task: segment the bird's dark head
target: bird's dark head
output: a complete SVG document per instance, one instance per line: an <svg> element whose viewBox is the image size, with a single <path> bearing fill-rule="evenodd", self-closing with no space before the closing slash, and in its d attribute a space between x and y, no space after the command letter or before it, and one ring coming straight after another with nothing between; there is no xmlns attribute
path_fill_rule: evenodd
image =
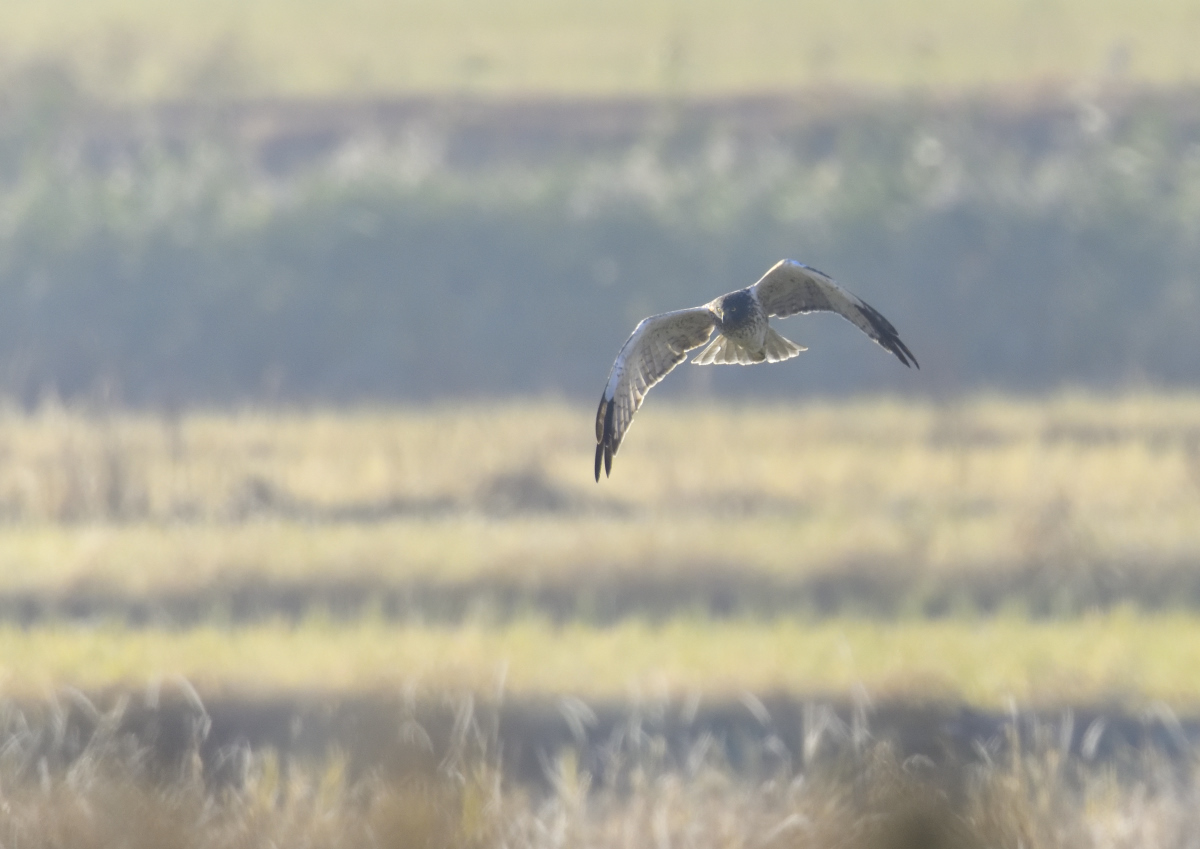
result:
<svg viewBox="0 0 1200 849"><path fill-rule="evenodd" d="M727 324L737 324L745 320L751 315L754 305L753 297L748 290L743 289L724 296L721 301L721 305L723 322Z"/></svg>

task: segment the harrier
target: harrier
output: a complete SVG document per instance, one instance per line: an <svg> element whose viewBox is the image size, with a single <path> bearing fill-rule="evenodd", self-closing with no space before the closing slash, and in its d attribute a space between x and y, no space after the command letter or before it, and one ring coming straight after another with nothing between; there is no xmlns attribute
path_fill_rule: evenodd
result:
<svg viewBox="0 0 1200 849"><path fill-rule="evenodd" d="M781 336L769 323L769 318L829 310L846 318L907 366L920 366L891 323L872 307L845 290L823 272L786 258L775 265L755 285L723 295L703 306L650 316L639 323L614 362L596 415L595 477L598 482L602 465L607 476L623 438L649 389L659 382L693 350L708 342L715 328L719 335L692 362L699 365L773 363L788 360L806 349Z"/></svg>

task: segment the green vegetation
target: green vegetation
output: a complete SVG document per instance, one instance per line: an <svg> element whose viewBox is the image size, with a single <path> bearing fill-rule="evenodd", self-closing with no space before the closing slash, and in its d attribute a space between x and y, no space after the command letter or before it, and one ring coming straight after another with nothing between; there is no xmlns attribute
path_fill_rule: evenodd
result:
<svg viewBox="0 0 1200 849"><path fill-rule="evenodd" d="M567 4L537 0L386 3L382 0L299 3L270 0L206 2L180 0L164 5L141 0L106 0L81 5L68 1L9 0L0 12L4 55L25 63L48 56L68 61L99 95L130 100L193 95L358 96L417 92L521 95L710 94L783 90L812 84L896 88L1026 84L1112 77L1169 85L1198 79L1200 63L1192 46L1200 39L1200 24L1187 0L1158 0L1138 4L1076 0L1051 4L1017 4L996 0L965 5L934 0L793 3L771 0L738 3L662 0Z"/></svg>
<svg viewBox="0 0 1200 849"><path fill-rule="evenodd" d="M919 375L899 368L831 318L795 318L783 325L812 349L802 360L773 370L688 370L658 393L770 393L787 397L880 390L948 394L982 386L1041 392L1078 384L1107 389L1135 379L1166 386L1190 385L1200 353L1200 306L1193 270L1200 266L1200 180L1191 94L1021 99L1011 108L992 99L863 101L847 107L805 100L650 108L524 106L439 108L377 124L369 116L322 129L338 108L278 115L265 105L242 113L202 105L128 114L106 112L55 83L14 88L10 120L0 131L0 387L29 406L48 395L101 397L160 408L261 399L327 403L559 394L593 403L615 352L638 319L750 283L779 257L791 255L827 271L888 315L926 367Z"/></svg>

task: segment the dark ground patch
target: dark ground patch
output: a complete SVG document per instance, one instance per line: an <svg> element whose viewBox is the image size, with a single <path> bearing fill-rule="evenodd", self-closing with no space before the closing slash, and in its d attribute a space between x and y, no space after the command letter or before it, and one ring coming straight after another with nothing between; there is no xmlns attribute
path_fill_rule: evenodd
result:
<svg viewBox="0 0 1200 849"><path fill-rule="evenodd" d="M1064 564L1033 557L1026 563L929 574L909 563L888 561L854 561L808 575L782 576L751 572L734 563L645 564L645 569L603 562L567 568L548 576L492 575L467 580L319 577L295 580L222 573L210 584L185 590L127 593L90 580L56 592L0 592L0 620L29 625L53 621L117 620L132 626L187 627L213 620L239 625L282 619L296 623L314 615L349 622L370 614L391 622L459 623L466 621L504 622L534 613L556 622L576 621L601 625L636 617L658 622L679 615L701 615L712 618L862 615L876 617L987 615L1003 610L1018 611L1037 619L1107 610L1124 604L1151 611L1200 609L1200 565L1189 561L1159 564L1099 561Z"/></svg>

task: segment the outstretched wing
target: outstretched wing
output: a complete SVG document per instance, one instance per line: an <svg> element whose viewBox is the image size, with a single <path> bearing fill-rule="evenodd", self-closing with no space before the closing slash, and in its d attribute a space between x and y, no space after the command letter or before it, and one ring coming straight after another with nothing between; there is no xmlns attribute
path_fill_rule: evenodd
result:
<svg viewBox="0 0 1200 849"><path fill-rule="evenodd" d="M706 306L651 316L640 322L621 350L611 369L608 381L600 402L596 420L596 436L595 475L598 482L602 461L606 475L611 471L612 458L616 453L635 413L640 407L647 392L674 368L686 358L687 352L704 344L710 338L717 320L713 312Z"/></svg>
<svg viewBox="0 0 1200 849"><path fill-rule="evenodd" d="M872 339L899 359L903 364L919 366L915 357L899 337L891 323L872 307L841 287L825 274L795 261L785 259L776 264L753 286L760 303L770 316L784 317L800 313L819 311L832 311L844 317L861 329Z"/></svg>

